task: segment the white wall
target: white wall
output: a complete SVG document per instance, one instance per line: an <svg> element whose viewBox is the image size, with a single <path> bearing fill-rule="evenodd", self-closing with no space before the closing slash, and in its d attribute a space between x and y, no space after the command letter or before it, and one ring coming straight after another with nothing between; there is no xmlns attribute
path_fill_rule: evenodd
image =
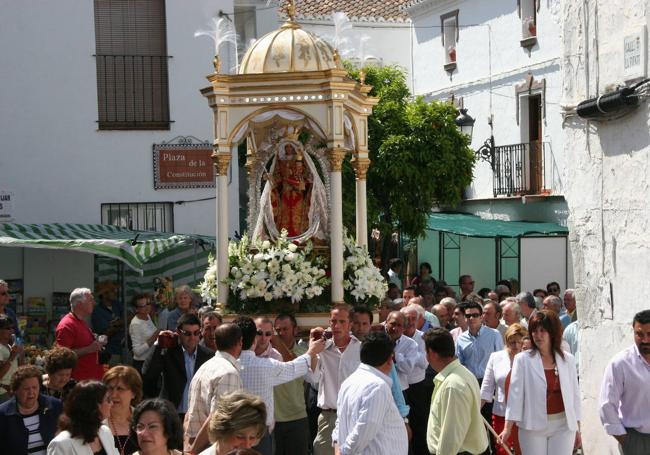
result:
<svg viewBox="0 0 650 455"><path fill-rule="evenodd" d="M66 222L77 223L100 223L100 203L115 202L147 202L188 200L215 196L215 189L153 190L152 144L188 135L207 140L212 140L212 113L199 90L207 85L205 77L211 72L214 47L209 38L193 38L194 30L205 28L210 17L219 9L233 11L232 0L166 1L167 37L169 59L169 87L171 126L170 131L98 131L93 3L64 0L53 2L0 0L0 52L7 63L0 68L0 189L15 192L14 221L24 223ZM210 201L174 206L175 228L177 232L211 234L215 233L215 201ZM231 204L238 205L236 185L231 192ZM231 231L238 229L237 220L231 218Z"/></svg>
<svg viewBox="0 0 650 455"><path fill-rule="evenodd" d="M410 89L413 90L411 74L413 50L411 35L411 26L409 22L388 22L380 20L374 21L356 21L352 23L353 29L343 34L350 41L340 51L343 58L351 58L342 52L351 46L358 48L359 39L365 35L369 40L366 45L364 56L370 55L381 59L384 65L397 65L404 69L407 75L406 81ZM278 28L282 23L276 9L266 7L266 1L257 0L256 21L257 39ZM334 35L334 24L328 20L306 20L300 19L299 23L304 29L313 33L331 43ZM246 36L243 40L247 41L252 37ZM252 4L256 1L248 1L247 4ZM298 4L298 13L300 9Z"/></svg>
<svg viewBox="0 0 650 455"><path fill-rule="evenodd" d="M462 97L469 114L476 119L471 146L477 150L490 135L488 120L492 115L495 141L496 146L529 142L521 137L525 118L517 124L517 105L515 86L523 83L529 71L537 81L546 79L546 114L542 128L542 141L546 143L547 188L557 195L562 193L564 161L562 127L559 102L561 98L559 0L549 0L541 3L537 18L538 42L530 51L521 47L521 23L516 2L453 1L439 2L430 1L410 10L413 22L415 93L431 99L448 99L452 92L456 98ZM445 56L441 38L440 15L459 9L459 37L457 45L457 69L450 75L444 68ZM488 163L481 161L475 167L474 180L465 193L469 199L493 198L493 173ZM520 113L526 106L525 100L521 100Z"/></svg>
<svg viewBox="0 0 650 455"><path fill-rule="evenodd" d="M362 59L372 57L380 59L383 66L396 65L402 68L406 74L406 82L410 90L413 90L411 74L413 50L411 39L411 27L409 23L365 22L353 22L353 29L344 35L349 39L350 47L358 50L350 55L342 54L343 58ZM334 35L334 27L331 22L317 21L302 21L303 28L327 40L332 43ZM359 54L359 42L362 37L369 39L364 46L363 54Z"/></svg>
<svg viewBox="0 0 650 455"><path fill-rule="evenodd" d="M650 290L647 274L650 264L650 213L646 207L650 195L650 183L647 178L650 159L649 106L645 100L636 111L619 120L608 122L588 122L574 116L567 118L565 152L572 157L567 162L567 173L572 178L566 181L565 194L570 210L569 222L577 291L576 295L581 324L580 339L583 433L586 454L618 454L615 441L604 432L598 416L598 396L604 369L612 356L633 343L631 323L633 314L648 307L647 299L643 298ZM564 103L570 106L603 93L607 86L620 83L623 78L623 38L641 25L647 25L650 3L646 0L620 0L614 8L603 8L603 3L590 0L579 2L564 0L563 5L563 75Z"/></svg>

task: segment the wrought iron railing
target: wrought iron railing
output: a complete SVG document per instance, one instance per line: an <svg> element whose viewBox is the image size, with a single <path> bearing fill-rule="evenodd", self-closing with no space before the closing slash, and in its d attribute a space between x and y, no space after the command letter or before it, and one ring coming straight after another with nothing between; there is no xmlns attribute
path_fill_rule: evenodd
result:
<svg viewBox="0 0 650 455"><path fill-rule="evenodd" d="M169 113L168 66L169 56L151 55L101 55L96 55L98 102L98 119L99 129L169 129L170 118Z"/></svg>
<svg viewBox="0 0 650 455"><path fill-rule="evenodd" d="M546 143L539 142L517 144L498 146L494 148L493 186L494 190L494 196L503 195L512 196L530 194L542 194L550 191L547 185L545 167Z"/></svg>

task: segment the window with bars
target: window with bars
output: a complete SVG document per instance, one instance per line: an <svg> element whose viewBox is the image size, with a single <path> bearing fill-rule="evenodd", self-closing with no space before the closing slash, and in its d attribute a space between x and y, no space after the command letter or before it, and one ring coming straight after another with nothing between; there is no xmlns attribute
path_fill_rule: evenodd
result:
<svg viewBox="0 0 650 455"><path fill-rule="evenodd" d="M122 129L169 129L168 58L166 44L165 0L94 0L98 110L98 122L100 130Z"/></svg>
<svg viewBox="0 0 650 455"><path fill-rule="evenodd" d="M162 232L174 232L173 205L171 202L154 202L152 203L106 203L101 205L101 223L103 224L119 226L134 230L146 230Z"/></svg>

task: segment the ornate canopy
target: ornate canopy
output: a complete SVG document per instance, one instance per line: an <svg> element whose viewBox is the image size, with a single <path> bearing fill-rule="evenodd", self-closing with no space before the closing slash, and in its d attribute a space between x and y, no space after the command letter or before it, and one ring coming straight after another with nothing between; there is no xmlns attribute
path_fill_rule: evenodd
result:
<svg viewBox="0 0 650 455"><path fill-rule="evenodd" d="M289 224L289 231L295 230L293 238L299 241L315 238L329 243L331 249L332 297L335 302L342 301L342 255L341 166L346 155L350 152L357 175L357 236L360 243L365 245L367 236L366 218L365 179L368 166L367 119L378 100L368 96L370 87L349 78L339 59L337 51L326 42L303 28L291 18L277 30L266 35L253 44L244 57L238 74L221 74L217 71L208 77L210 85L202 91L214 113L214 148L213 159L216 167L218 200L217 255L219 276L227 274L227 232L223 217L227 212L227 186L225 178L233 149L246 139L247 143L247 168L249 172L249 228L253 234L273 236L274 230ZM286 200L307 217L308 223L285 221L296 216L292 211L288 219L278 208ZM282 188L288 188L292 195L288 197Z"/></svg>

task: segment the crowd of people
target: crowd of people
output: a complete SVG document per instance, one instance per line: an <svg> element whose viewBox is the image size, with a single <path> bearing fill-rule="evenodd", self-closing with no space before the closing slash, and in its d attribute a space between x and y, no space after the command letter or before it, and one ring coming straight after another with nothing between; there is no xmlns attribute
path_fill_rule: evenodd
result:
<svg viewBox="0 0 650 455"><path fill-rule="evenodd" d="M75 289L70 296L71 311L58 323L55 346L46 352L44 366L20 365L21 348L15 344L16 321L6 309L6 283L0 281L0 440L8 454L201 454L326 455L375 454L444 455L498 453L570 455L581 446L577 321L574 292L553 282L543 289L520 293L515 280L499 282L495 288L475 291L472 276L460 276L458 291L431 276L429 264L422 264L420 275L405 286L399 278L400 260L392 261L388 293L377 310L335 303L330 310L328 327L312 327L303 339L294 315L282 313L273 319L240 315L227 322L209 306L196 308L190 287L176 289L176 308L154 316L148 295L137 295L131 301L133 313L127 337L108 316L94 314L119 307L104 297L97 303L90 288ZM624 454L650 454L650 415L645 411L650 395L650 309L636 314L633 323L634 344L611 360L602 383L600 416L606 432L618 440ZM111 344L115 336L128 342L133 359L127 362ZM103 333L94 332L93 320L100 319Z"/></svg>

